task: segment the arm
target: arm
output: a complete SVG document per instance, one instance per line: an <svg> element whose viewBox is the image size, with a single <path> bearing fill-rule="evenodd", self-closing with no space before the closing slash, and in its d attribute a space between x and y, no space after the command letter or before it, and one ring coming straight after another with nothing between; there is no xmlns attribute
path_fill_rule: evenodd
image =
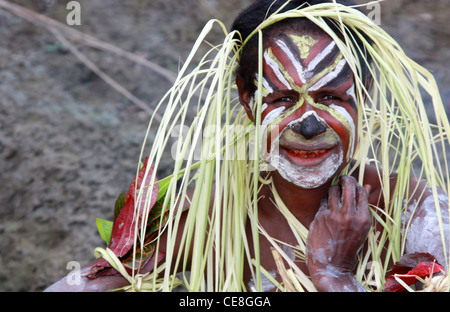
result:
<svg viewBox="0 0 450 312"><path fill-rule="evenodd" d="M129 284L127 280L120 275L114 276L107 276L99 277L95 279L89 279L84 276L91 268L95 263L95 261L82 267L80 271L71 273L72 274L78 274L74 280L69 279L69 276L64 277L50 286L43 291L48 292L98 292L110 290L118 288L125 286Z"/></svg>
<svg viewBox="0 0 450 312"><path fill-rule="evenodd" d="M435 257L439 263L448 271L449 251L450 244L449 243L450 234L449 225L449 203L448 196L442 190L438 190L438 209L436 209L436 202L431 190L422 182L418 190L424 190L422 196L422 191L418 192L420 194L414 196L405 214L404 222L410 222L406 237L405 254L420 253L428 253ZM441 226L442 228L444 240L442 239L441 230ZM416 207L415 202L419 202Z"/></svg>
<svg viewBox="0 0 450 312"><path fill-rule="evenodd" d="M340 185L330 187L328 201L324 200L310 228L307 243L307 265L313 282L319 291L366 291L357 281L353 275L353 270L357 262L357 255L367 236L371 223L370 213L368 208L367 191L357 183L353 177L341 177Z"/></svg>

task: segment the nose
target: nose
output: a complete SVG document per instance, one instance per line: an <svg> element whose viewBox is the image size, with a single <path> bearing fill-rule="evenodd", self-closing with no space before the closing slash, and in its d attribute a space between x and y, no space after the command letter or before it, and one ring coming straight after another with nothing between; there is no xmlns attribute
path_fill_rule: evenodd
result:
<svg viewBox="0 0 450 312"><path fill-rule="evenodd" d="M326 131L326 127L313 115L310 115L304 119L300 122L293 125L290 128L299 133L307 139L309 140L310 139L317 135L322 133Z"/></svg>

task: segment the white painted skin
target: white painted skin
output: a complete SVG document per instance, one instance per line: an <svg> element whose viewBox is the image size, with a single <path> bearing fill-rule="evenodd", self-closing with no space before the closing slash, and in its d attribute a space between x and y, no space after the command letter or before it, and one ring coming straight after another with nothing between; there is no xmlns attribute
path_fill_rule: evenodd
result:
<svg viewBox="0 0 450 312"><path fill-rule="evenodd" d="M271 165L275 167L284 179L300 187L307 189L317 188L329 180L336 172L343 160L343 152L341 147L339 152L334 153L317 166L301 166L292 164L291 162L281 155L272 155L272 160Z"/></svg>
<svg viewBox="0 0 450 312"><path fill-rule="evenodd" d="M322 51L309 63L307 73L307 78L311 78L310 76L313 69L330 53L335 46L336 45L335 41L331 41L323 51Z"/></svg>
<svg viewBox="0 0 450 312"><path fill-rule="evenodd" d="M448 273L448 264L445 259L446 259L441 238L441 232L438 223L439 218L436 210L434 197L431 195L424 199L420 207L416 208L420 213L412 218L412 220L406 236L406 240L405 253L428 253L434 256L437 260L446 270ZM438 196L440 210L443 229L443 235L445 239L448 260L450 244L450 232L449 228L450 224L448 206L449 208L449 201L447 195L441 192ZM413 213L416 205L413 203L409 205L403 219L406 223Z"/></svg>
<svg viewBox="0 0 450 312"><path fill-rule="evenodd" d="M294 64L298 75L303 84L304 83L311 78L312 72L319 63L332 51L336 44L335 41L330 42L324 50L322 51L311 61L306 69L299 63L285 43L285 42L281 40L277 40L276 42L279 47L288 55L290 59ZM336 75L341 71L343 67L340 67ZM341 64L345 66L345 63ZM333 79L330 76L329 79Z"/></svg>
<svg viewBox="0 0 450 312"><path fill-rule="evenodd" d="M306 79L305 75L306 71L305 69L304 71L302 66L294 56L291 51L287 46L285 42L281 40L277 40L276 42L279 47L283 50L285 54L289 56L289 59L293 62L295 66L294 66L300 79L303 82L301 83L305 83Z"/></svg>
<svg viewBox="0 0 450 312"><path fill-rule="evenodd" d="M264 58L265 62L269 65L274 72L276 76L279 80L284 86L287 90L292 90L292 88L289 83L284 76L279 68L277 63L273 61L266 50L264 53Z"/></svg>
<svg viewBox="0 0 450 312"><path fill-rule="evenodd" d="M285 128L276 138L272 143L270 153L267 157L263 152L262 158L277 170L284 179L300 187L308 189L316 188L322 185L334 175L343 162L343 153L342 142L338 134L327 124L325 120L319 117L315 111L309 111L301 116L300 118L291 122L290 124L300 122L309 116L313 115L321 123L325 126L330 133L334 135L336 142L338 142L339 149L331 154L329 157L319 164L314 166L302 166L292 163L281 154L278 152L279 142L284 132L288 127ZM263 121L264 127L283 112L280 107L270 112ZM265 128L260 130L265 132ZM272 116L268 117L270 113Z"/></svg>
<svg viewBox="0 0 450 312"><path fill-rule="evenodd" d="M263 138L269 125L285 111L284 107L279 107L269 112L262 121L261 128L261 157L269 164L268 168L272 168L279 171L280 175L288 181L300 187L309 189L321 186L333 176L344 161L344 157L348 158L353 156L356 142L356 128L352 117L344 107L333 104L329 107L344 118L342 119L347 121L352 141L349 144L349 151L348 155L344 155L344 149L339 135L321 118L312 110L303 115L303 119L313 113L316 117L329 131L333 133L339 143L339 150L331 155L319 165L315 166L300 166L292 163L282 155L277 153L279 140L282 135L281 132L278 136L272 143L270 154L266 156L266 149L263 148ZM336 44L334 41L330 42L309 64L306 69L297 60L292 53L289 47L281 40L274 41L293 63L298 75L303 83L311 78L311 73L319 63L331 53ZM347 63L344 58L338 62L335 68L320 79L313 85L308 88L308 91L314 91L319 89L331 81L340 74ZM264 53L264 60L274 73L280 84L284 86L287 90L292 90L294 86L291 86L277 62L273 61L267 50ZM262 83L264 89L263 97L268 95L274 91L264 77ZM356 98L354 92L354 84L347 89L347 93L356 103ZM259 94L257 90L251 100L251 108L254 113L254 97ZM263 104L262 111L268 108L267 104ZM255 74L256 83L260 75Z"/></svg>
<svg viewBox="0 0 450 312"><path fill-rule="evenodd" d="M343 69L347 63L345 59L346 58L342 58L338 63L336 67L330 72L326 75L320 79L312 86L307 90L311 91L315 91L319 89L331 81L338 76Z"/></svg>

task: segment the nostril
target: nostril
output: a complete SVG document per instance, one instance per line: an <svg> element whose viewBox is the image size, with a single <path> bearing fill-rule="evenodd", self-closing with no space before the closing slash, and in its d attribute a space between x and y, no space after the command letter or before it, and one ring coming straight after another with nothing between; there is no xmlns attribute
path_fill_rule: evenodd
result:
<svg viewBox="0 0 450 312"><path fill-rule="evenodd" d="M301 123L297 123L291 126L290 127L290 128L299 133L301 133L302 126Z"/></svg>
<svg viewBox="0 0 450 312"><path fill-rule="evenodd" d="M306 118L300 122L293 125L290 128L299 133L307 139L311 139L313 137L326 131L326 127L321 123L319 122L315 116L311 115Z"/></svg>

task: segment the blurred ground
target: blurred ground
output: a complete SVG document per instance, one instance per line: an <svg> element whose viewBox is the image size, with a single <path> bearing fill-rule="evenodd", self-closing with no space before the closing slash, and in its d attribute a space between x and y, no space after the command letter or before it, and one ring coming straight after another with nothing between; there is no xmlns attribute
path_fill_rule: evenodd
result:
<svg viewBox="0 0 450 312"><path fill-rule="evenodd" d="M0 291L39 291L66 274L66 264L70 261L86 262L93 259L93 248L104 245L97 234L95 218L112 216L114 202L118 194L126 190L135 173L142 141L147 127L148 115L105 83L79 61L46 30L29 23L0 8ZM140 54L149 60L175 72L207 20L216 16L229 25L238 12L248 4L251 0L203 0L182 2L171 0L131 1L107 0L80 1L82 9L81 25L72 27L131 52ZM408 0L390 0L382 5L381 25L401 43L410 56L435 74L449 113L450 109L450 31L447 20L450 13L449 0L422 1ZM102 69L140 99L154 106L170 85L166 79L142 66L109 53L78 44L77 47ZM68 1L55 0L11 1L64 23L68 12L66 5Z"/></svg>

